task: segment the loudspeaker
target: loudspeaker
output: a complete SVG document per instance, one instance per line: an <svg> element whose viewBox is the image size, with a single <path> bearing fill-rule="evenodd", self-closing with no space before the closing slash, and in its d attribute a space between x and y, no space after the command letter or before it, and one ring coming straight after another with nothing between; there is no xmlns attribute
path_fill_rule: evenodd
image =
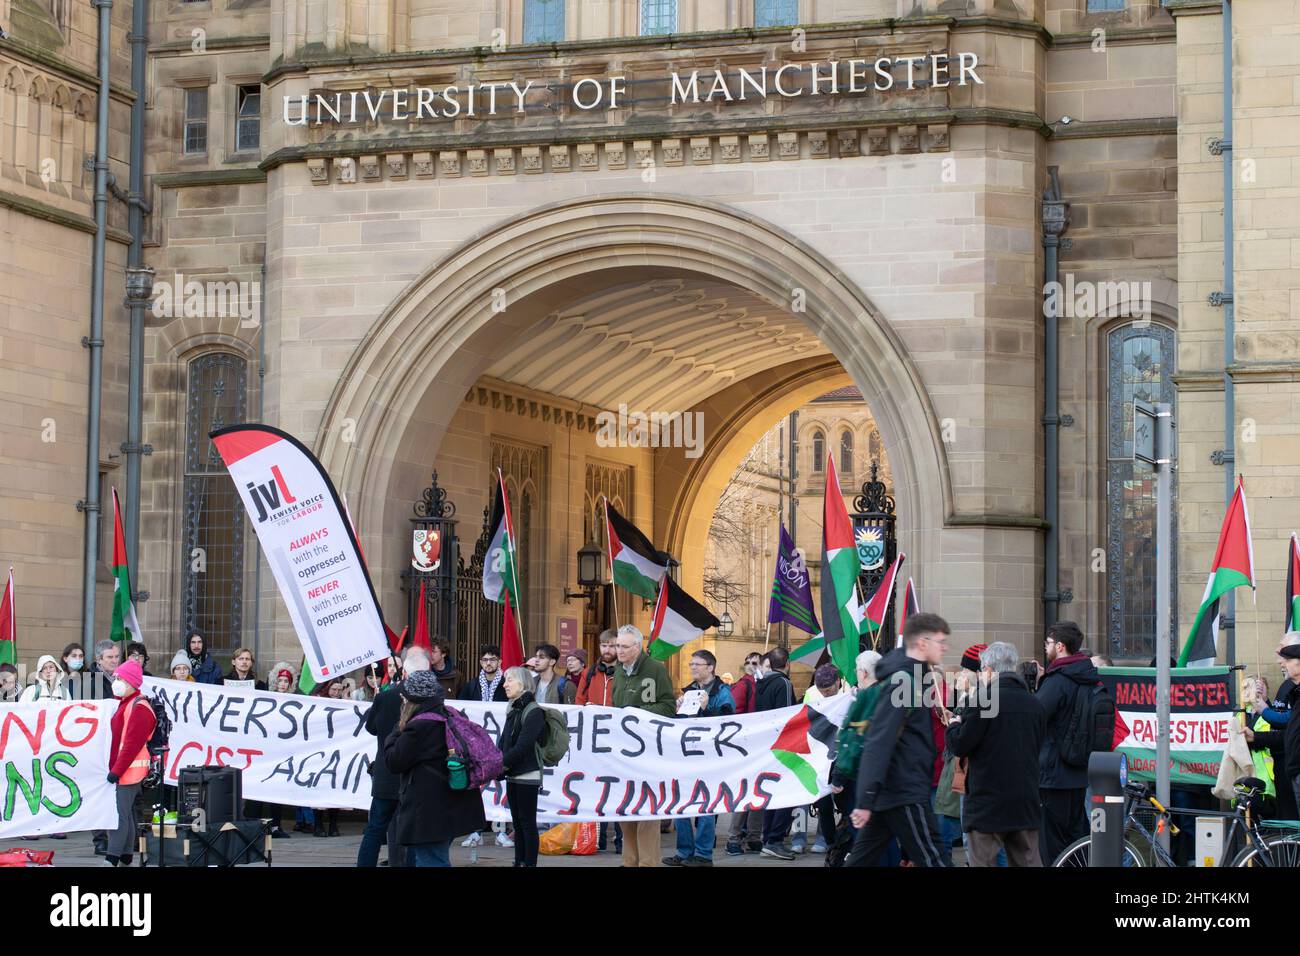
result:
<svg viewBox="0 0 1300 956"><path fill-rule="evenodd" d="M203 766L184 768L179 771L179 817L184 820L189 819L196 808L203 808L207 818L207 826L211 828L227 822L242 820L242 771L236 768Z"/></svg>

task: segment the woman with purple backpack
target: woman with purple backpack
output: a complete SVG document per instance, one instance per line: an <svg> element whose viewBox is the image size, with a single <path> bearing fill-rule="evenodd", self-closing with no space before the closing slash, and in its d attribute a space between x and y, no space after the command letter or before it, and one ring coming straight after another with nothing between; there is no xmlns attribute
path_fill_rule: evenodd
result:
<svg viewBox="0 0 1300 956"><path fill-rule="evenodd" d="M443 685L431 671L419 671L409 675L398 687L403 701L400 720L385 743L384 758L389 769L400 777L396 829L397 841L407 849L409 864L418 867L450 867L450 847L454 837L486 828L481 790L476 786L467 786L463 776L467 768L451 754L448 745L448 728ZM453 775L461 775L458 787L453 786Z"/></svg>

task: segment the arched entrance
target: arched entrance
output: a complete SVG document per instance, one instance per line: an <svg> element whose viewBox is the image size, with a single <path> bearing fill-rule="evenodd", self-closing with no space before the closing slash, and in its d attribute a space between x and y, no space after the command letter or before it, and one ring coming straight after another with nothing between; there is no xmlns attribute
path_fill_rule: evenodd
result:
<svg viewBox="0 0 1300 956"><path fill-rule="evenodd" d="M950 480L938 424L918 373L899 337L841 272L795 237L757 218L720 205L686 197L613 195L542 207L490 229L455 249L400 294L360 344L332 395L315 442L320 458L352 501L380 594L392 594L406 554L395 542L403 541L411 503L427 481L428 467L457 405L497 357L526 343L530 329L574 300L637 276L688 275L736 287L790 313L815 334L862 393L878 421L895 477L902 547L939 563L938 533L951 506ZM685 541L685 524L709 504L707 490L726 458L722 448L742 446L747 426L760 427L753 416L733 416L719 437L722 445L673 492L680 506L662 529L669 539ZM773 418L816 393L827 380L815 374L802 383L788 381L789 394L769 394L762 406Z"/></svg>

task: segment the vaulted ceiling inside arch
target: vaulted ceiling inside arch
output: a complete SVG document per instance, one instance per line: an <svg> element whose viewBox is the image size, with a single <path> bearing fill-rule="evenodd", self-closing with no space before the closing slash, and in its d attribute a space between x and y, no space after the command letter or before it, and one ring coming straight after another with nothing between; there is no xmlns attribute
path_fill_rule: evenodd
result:
<svg viewBox="0 0 1300 956"><path fill-rule="evenodd" d="M485 370L488 376L604 409L616 410L621 403L639 411L678 411L688 409L731 384L796 359L830 352L799 318L732 284L691 277L669 277L619 283L581 296L547 316L529 331L525 341Z"/></svg>

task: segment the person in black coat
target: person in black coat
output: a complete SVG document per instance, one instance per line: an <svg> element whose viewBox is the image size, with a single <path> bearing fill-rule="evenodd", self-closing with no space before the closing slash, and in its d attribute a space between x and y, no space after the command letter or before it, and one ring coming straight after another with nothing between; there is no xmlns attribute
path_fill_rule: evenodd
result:
<svg viewBox="0 0 1300 956"><path fill-rule="evenodd" d="M475 786L459 790L451 788L449 780L446 711L443 685L433 672L425 670L408 675L398 689L404 703L398 725L387 738L384 751L387 768L400 777L397 817L397 839L407 850L409 862L416 867L449 867L451 842L457 836L484 829L486 822L481 790Z"/></svg>
<svg viewBox="0 0 1300 956"><path fill-rule="evenodd" d="M501 737L506 794L514 829L515 867L533 867L537 865L539 838L537 819L538 800L543 776L538 754L546 739L546 719L541 707L537 705L532 691L534 676L528 667L513 667L507 670L503 683L510 703Z"/></svg>
<svg viewBox="0 0 1300 956"><path fill-rule="evenodd" d="M962 827L967 833L968 858L970 866L995 867L998 850L1005 847L1009 866L1042 867L1038 836L1042 815L1038 786L1039 754L1047 722L1042 708L1018 671L1018 653L1012 645L995 641L980 654L982 693L947 727L946 746L955 757L967 759L966 797L962 814Z"/></svg>
<svg viewBox="0 0 1300 956"><path fill-rule="evenodd" d="M504 684L504 676L500 669L500 648L495 645L484 645L480 653L480 673L466 680L458 696L460 700L484 702L504 702L508 700Z"/></svg>
<svg viewBox="0 0 1300 956"><path fill-rule="evenodd" d="M1279 746L1285 758L1284 766L1274 762L1274 776L1279 781L1284 777L1291 782L1295 801L1300 804L1300 719L1296 712L1300 707L1300 645L1288 645L1279 649L1278 653L1282 660L1291 686L1286 702L1290 716L1281 730L1265 732L1255 732L1248 727L1244 732L1252 747L1261 746L1273 749Z"/></svg>
<svg viewBox="0 0 1300 956"><path fill-rule="evenodd" d="M788 674L789 658L788 652L783 647L775 647L765 654L762 663L763 676L757 683L755 691L755 712L776 710L792 706L798 702L795 695L792 682ZM767 809L763 811L762 844L761 855L786 861L793 860L795 855L783 844L792 824L793 808Z"/></svg>
<svg viewBox="0 0 1300 956"><path fill-rule="evenodd" d="M379 692L368 710L365 723L366 731L379 739L378 751L370 766L372 802L358 852L357 867L377 867L380 846L388 845L388 862L390 867L404 866L404 854L396 836L396 819L399 795L399 777L389 769L385 759L383 744L398 725L401 716L402 700L398 684L394 683ZM413 647L406 650L404 666L393 659L388 663L394 674L404 667L406 673L411 674L428 669L428 654L421 648Z"/></svg>

